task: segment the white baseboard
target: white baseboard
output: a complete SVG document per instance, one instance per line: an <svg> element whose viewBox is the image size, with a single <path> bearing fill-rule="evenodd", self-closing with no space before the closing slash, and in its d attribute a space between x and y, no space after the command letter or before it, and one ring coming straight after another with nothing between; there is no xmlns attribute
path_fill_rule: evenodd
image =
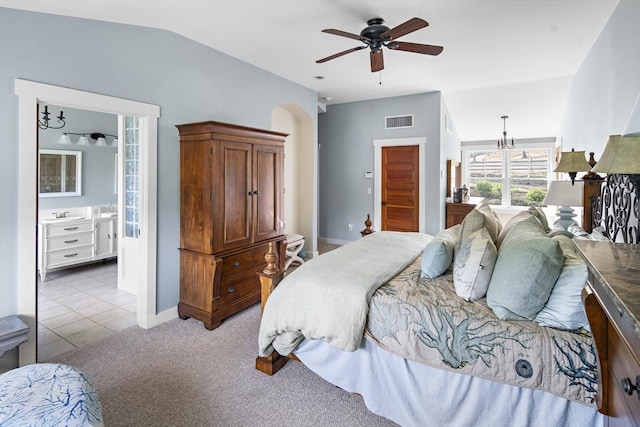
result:
<svg viewBox="0 0 640 427"><path fill-rule="evenodd" d="M160 324L174 319L178 317L178 315L177 306L175 306L171 308L161 312L156 315L156 320L155 325L159 325Z"/></svg>

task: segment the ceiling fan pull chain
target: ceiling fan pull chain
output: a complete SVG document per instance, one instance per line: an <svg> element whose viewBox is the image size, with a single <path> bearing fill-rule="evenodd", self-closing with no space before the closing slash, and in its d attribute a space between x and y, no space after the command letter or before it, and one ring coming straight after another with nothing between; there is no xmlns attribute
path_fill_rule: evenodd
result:
<svg viewBox="0 0 640 427"><path fill-rule="evenodd" d="M379 85L382 85L382 78L381 80L382 71L380 71L379 74Z"/></svg>

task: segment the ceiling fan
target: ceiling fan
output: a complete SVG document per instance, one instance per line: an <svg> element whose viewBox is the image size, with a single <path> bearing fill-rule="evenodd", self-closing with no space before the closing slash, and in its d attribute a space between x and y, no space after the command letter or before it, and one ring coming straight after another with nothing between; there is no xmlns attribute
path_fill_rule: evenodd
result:
<svg viewBox="0 0 640 427"><path fill-rule="evenodd" d="M389 49L431 55L439 55L443 49L441 46L395 41L400 37L430 25L425 20L415 17L391 29L384 25L384 20L381 18L372 18L367 21L368 26L361 31L359 35L335 29L324 29L322 32L359 40L364 43L364 46L360 46L346 50L316 61L316 63L323 63L355 51L361 50L370 47L371 72L376 72L384 69L384 63L382 47L386 47Z"/></svg>

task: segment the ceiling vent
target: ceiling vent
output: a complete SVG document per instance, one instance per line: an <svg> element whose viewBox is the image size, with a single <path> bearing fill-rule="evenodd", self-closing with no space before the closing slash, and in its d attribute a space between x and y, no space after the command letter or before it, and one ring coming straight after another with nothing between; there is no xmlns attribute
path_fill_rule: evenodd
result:
<svg viewBox="0 0 640 427"><path fill-rule="evenodd" d="M413 127L414 115L410 115L396 116L389 116L385 117L385 129L411 128Z"/></svg>

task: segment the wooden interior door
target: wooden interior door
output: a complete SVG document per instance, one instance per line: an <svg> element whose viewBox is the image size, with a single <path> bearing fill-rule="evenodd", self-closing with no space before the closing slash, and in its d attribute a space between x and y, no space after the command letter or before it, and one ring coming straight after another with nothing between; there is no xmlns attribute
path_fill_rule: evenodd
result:
<svg viewBox="0 0 640 427"><path fill-rule="evenodd" d="M399 146L382 147L381 212L381 230L412 232L419 232L419 145Z"/></svg>

